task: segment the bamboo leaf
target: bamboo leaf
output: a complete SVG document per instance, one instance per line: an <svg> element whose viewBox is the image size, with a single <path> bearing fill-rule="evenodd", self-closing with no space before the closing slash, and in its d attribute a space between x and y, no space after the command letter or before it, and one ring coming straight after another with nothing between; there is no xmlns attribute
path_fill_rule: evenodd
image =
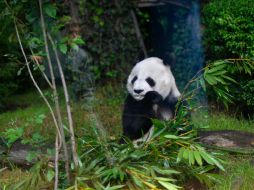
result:
<svg viewBox="0 0 254 190"><path fill-rule="evenodd" d="M189 156L189 149L184 149L183 156L183 158L187 160Z"/></svg>
<svg viewBox="0 0 254 190"><path fill-rule="evenodd" d="M221 65L223 64L219 65L210 69L209 68L206 72L210 74L212 73L216 73L216 72L225 68L227 66L225 65Z"/></svg>
<svg viewBox="0 0 254 190"><path fill-rule="evenodd" d="M194 157L194 151L189 151L189 165L194 165L195 162Z"/></svg>
<svg viewBox="0 0 254 190"><path fill-rule="evenodd" d="M111 186L110 188L109 184L104 190L113 190L122 189L122 188L126 186L124 185L119 185Z"/></svg>
<svg viewBox="0 0 254 190"><path fill-rule="evenodd" d="M201 156L206 160L206 162L212 165L215 165L219 168L224 171L224 167L214 158L209 154L205 152L201 152Z"/></svg>
<svg viewBox="0 0 254 190"><path fill-rule="evenodd" d="M168 169L161 169L155 166L151 167L158 173L164 175L177 174L181 173L177 171L176 170Z"/></svg>
<svg viewBox="0 0 254 190"><path fill-rule="evenodd" d="M171 183L160 181L158 181L159 183L167 189L170 190L177 190L181 187L175 185Z"/></svg>
<svg viewBox="0 0 254 190"><path fill-rule="evenodd" d="M179 139L179 137L175 135L166 135L163 137L170 139Z"/></svg>
<svg viewBox="0 0 254 190"><path fill-rule="evenodd" d="M184 147L180 148L179 153L178 151L177 162L180 162L183 157L184 148L182 148Z"/></svg>
<svg viewBox="0 0 254 190"><path fill-rule="evenodd" d="M198 151L194 151L194 157L198 164L198 165L202 166L203 162L202 164L202 159L200 155L200 152Z"/></svg>

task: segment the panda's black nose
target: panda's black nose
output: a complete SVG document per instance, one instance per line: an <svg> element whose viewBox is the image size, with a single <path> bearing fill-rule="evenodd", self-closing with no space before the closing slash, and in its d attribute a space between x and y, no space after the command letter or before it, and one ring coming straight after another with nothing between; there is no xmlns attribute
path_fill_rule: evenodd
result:
<svg viewBox="0 0 254 190"><path fill-rule="evenodd" d="M137 94L139 94L145 90L135 90L133 91Z"/></svg>

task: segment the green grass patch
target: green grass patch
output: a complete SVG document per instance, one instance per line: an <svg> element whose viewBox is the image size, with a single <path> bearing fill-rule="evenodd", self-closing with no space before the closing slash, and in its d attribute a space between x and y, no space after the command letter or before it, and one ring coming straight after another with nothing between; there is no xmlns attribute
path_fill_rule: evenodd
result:
<svg viewBox="0 0 254 190"><path fill-rule="evenodd" d="M226 157L229 159L227 164L226 165L225 172L221 173L221 182L216 184L214 188L216 190L249 190L253 189L254 185L254 160L253 156L239 156L241 155L235 156L230 155Z"/></svg>
<svg viewBox="0 0 254 190"><path fill-rule="evenodd" d="M234 130L250 132L254 132L254 120L247 120L243 118L237 118L226 114L221 112L209 113L205 110L201 110L194 113L192 118L195 126L199 129L204 128L202 129L209 130Z"/></svg>

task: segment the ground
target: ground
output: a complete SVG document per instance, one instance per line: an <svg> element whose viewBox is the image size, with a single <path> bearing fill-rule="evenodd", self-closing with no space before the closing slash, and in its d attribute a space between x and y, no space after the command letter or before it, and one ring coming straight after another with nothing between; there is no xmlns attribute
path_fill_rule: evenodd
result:
<svg viewBox="0 0 254 190"><path fill-rule="evenodd" d="M24 130L22 139L34 139L33 134L37 132L44 137L46 136L48 141L53 140L53 136L54 130L52 121L48 110L37 92L33 91L10 97L8 103L16 108L0 114L0 131L1 133L11 128L23 128ZM109 139L118 139L121 133L121 115L125 93L120 93L125 91L124 89L120 90L110 86L98 88L95 93L95 102L93 105L93 113L96 113L97 117L102 124ZM220 172L221 179L224 179L219 183L215 184L214 189L219 190L248 190L254 188L254 155L231 153L221 151L222 157L225 162L225 172ZM204 130L223 130L227 129L254 132L253 121L234 117L221 112L215 111L211 112L205 111L194 113L193 115L193 119L195 127L200 128L204 128ZM93 121L89 120L89 113L86 108L86 104L81 102L74 102L73 105L72 112L74 116L76 135L87 135L93 133L90 127ZM0 172L0 187L13 182L19 179L30 174L24 170L21 170L12 164L11 170L2 165ZM64 110L63 102L63 98L61 98L61 109ZM46 94L49 94L47 90L45 90ZM60 96L62 96L61 89L60 91ZM41 139L38 136L36 140Z"/></svg>

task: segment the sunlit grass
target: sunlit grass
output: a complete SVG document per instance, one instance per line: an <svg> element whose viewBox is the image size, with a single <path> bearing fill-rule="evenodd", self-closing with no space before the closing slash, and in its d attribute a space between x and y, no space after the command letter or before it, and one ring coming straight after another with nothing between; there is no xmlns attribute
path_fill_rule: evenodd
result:
<svg viewBox="0 0 254 190"><path fill-rule="evenodd" d="M221 183L216 184L214 188L216 190L250 190L254 189L254 163L253 157L247 156L249 157L239 156L230 156L228 162L226 166L226 171L223 173L221 173Z"/></svg>
<svg viewBox="0 0 254 190"><path fill-rule="evenodd" d="M219 112L215 112L209 113L206 111L199 111L195 113L194 113L192 118L193 118L194 125L198 127L196 128L204 128L207 130L234 130L250 132L254 132L254 120L247 120L243 118L239 118L232 116L226 115L225 113Z"/></svg>

